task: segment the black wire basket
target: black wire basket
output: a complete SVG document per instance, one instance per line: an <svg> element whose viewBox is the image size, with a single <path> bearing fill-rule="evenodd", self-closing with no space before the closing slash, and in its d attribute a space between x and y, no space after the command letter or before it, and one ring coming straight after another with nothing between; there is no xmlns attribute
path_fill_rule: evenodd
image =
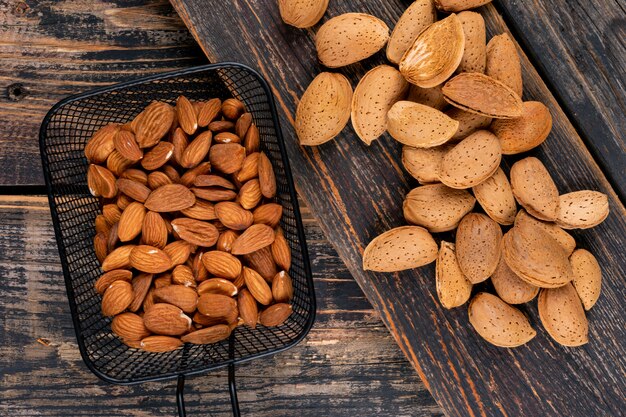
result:
<svg viewBox="0 0 626 417"><path fill-rule="evenodd" d="M271 91L265 80L251 68L235 63L221 63L158 75L95 90L66 98L52 108L43 121L40 132L40 148L44 173L58 247L64 274L69 303L80 352L88 368L100 378L110 383L129 384L173 378L178 378L177 399L179 415L185 415L183 397L184 377L229 365L229 385L234 414L239 416L233 365L288 349L303 339L312 326L315 315L315 296L304 234L295 189ZM269 156L276 174L277 188L276 201L283 206L281 226L292 250L292 265L289 272L293 281L294 293L292 302L293 312L286 322L276 328L259 326L254 330L243 326L237 327L228 339L211 345L185 345L180 349L165 353L151 353L125 346L110 330L111 319L102 316L100 309L101 298L94 288L94 283L102 273L93 248L94 220L100 210L99 201L89 193L86 180L88 163L83 152L85 144L95 131L109 123L127 123L154 99L173 104L180 94L195 100L238 98L245 104L259 130L262 150Z"/></svg>

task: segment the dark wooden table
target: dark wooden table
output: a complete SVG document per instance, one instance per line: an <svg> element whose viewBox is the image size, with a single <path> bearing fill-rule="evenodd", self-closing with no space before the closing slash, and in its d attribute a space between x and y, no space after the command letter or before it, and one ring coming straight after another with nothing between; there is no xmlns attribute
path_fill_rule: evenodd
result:
<svg viewBox="0 0 626 417"><path fill-rule="evenodd" d="M45 111L62 97L97 86L130 79L136 76L206 63L203 54L166 1L123 1L95 2L87 0L65 2L47 1L0 1L0 88L4 90L0 100L0 304L0 415L172 415L174 411L174 383L153 383L129 387L106 385L91 374L82 363L74 339L48 208L43 192L36 133ZM245 414L276 416L310 415L417 416L442 415L442 411L425 388L348 271L307 208L304 212L318 298L318 320L304 343L271 359L239 367L240 400ZM624 74L624 4L620 1L590 3L504 0L496 4L542 76L618 194L623 199L625 82L614 74ZM224 371L191 378L186 389L189 415L230 415ZM416 358L403 346L414 365Z"/></svg>

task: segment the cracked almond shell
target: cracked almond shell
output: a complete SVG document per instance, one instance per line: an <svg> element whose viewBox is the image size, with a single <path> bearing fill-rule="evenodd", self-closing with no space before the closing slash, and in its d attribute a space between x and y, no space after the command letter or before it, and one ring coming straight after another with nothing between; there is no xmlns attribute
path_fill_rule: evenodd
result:
<svg viewBox="0 0 626 417"><path fill-rule="evenodd" d="M481 183L472 188L474 195L489 217L502 225L510 225L514 222L517 211L517 207L510 183L506 175L502 169L499 167L493 175Z"/></svg>
<svg viewBox="0 0 626 417"><path fill-rule="evenodd" d="M465 44L465 39L461 23L456 14L452 14L446 18L430 25L420 33L402 57L399 66L400 71L410 83L425 88L434 87L442 83L452 75L459 65L463 56Z"/></svg>
<svg viewBox="0 0 626 417"><path fill-rule="evenodd" d="M436 263L436 289L439 301L444 308L449 309L461 306L469 300L472 288L472 283L468 281L462 272L458 264L455 252L455 244L442 241Z"/></svg>
<svg viewBox="0 0 626 417"><path fill-rule="evenodd" d="M519 118L511 119L495 119L491 125L490 130L499 138L502 148L503 154L507 155L516 154L528 151L538 146L545 141L551 131L552 125L552 117L547 107L542 103L534 101L523 102L522 114Z"/></svg>
<svg viewBox="0 0 626 417"><path fill-rule="evenodd" d="M549 173L541 161L534 157L528 157L514 163L510 171L510 180L514 196L520 205L524 207L528 213L541 220L550 221L556 220L559 212L559 195L556 186Z"/></svg>
<svg viewBox="0 0 626 417"><path fill-rule="evenodd" d="M590 310L599 298L601 290L602 276L601 269L594 255L584 249L576 249L569 258L571 263L574 275L573 284L581 300L585 310Z"/></svg>
<svg viewBox="0 0 626 417"><path fill-rule="evenodd" d="M409 85L399 71L393 67L386 65L380 65L367 72L361 79L355 89L352 97L351 116L352 126L359 137L365 144L369 145L387 130L387 113L394 103L406 97Z"/></svg>
<svg viewBox="0 0 626 417"><path fill-rule="evenodd" d="M509 305L496 296L491 294L482 292L475 295L470 302L468 309L468 315L470 323L480 336L490 343L500 347L516 347L525 344L536 336L536 332L532 327L527 317L519 310Z"/></svg>
<svg viewBox="0 0 626 417"><path fill-rule="evenodd" d="M444 156L441 163L439 176L441 182L452 188L462 189L476 186L493 175L500 165L501 157L501 151L499 141L494 135L487 131L483 130L479 130L466 138L456 145L448 152Z"/></svg>
<svg viewBox="0 0 626 417"><path fill-rule="evenodd" d="M486 63L485 74L507 85L520 97L522 97L523 89L523 84L520 59L515 46L508 34L505 33L491 38L487 45L486 56Z"/></svg>
<svg viewBox="0 0 626 417"><path fill-rule="evenodd" d="M438 10L449 12L456 12L476 8L491 2L493 0L433 0Z"/></svg>
<svg viewBox="0 0 626 417"><path fill-rule="evenodd" d="M576 242L573 236L572 236L560 227L554 223L539 220L529 214L523 209L516 214L515 223L519 227L523 227L525 223L531 223L541 228L555 239L565 250L568 256L573 252L576 246Z"/></svg>
<svg viewBox="0 0 626 417"><path fill-rule="evenodd" d="M386 54L388 60L397 65L404 54L413 43L416 37L427 27L436 21L436 11L432 0L418 0L411 3L399 19L396 24L387 43Z"/></svg>
<svg viewBox="0 0 626 417"><path fill-rule="evenodd" d="M459 126L456 133L452 136L451 140L460 141L468 136L478 130L485 129L491 125L492 118L465 111L455 107L452 107L444 112L451 118L459 122Z"/></svg>
<svg viewBox="0 0 626 417"><path fill-rule="evenodd" d="M461 269L469 281L475 284L484 281L492 275L496 269L501 255L501 249L502 231L499 225L487 216L479 213L469 213L459 223L456 233L456 253L458 262Z"/></svg>
<svg viewBox="0 0 626 417"><path fill-rule="evenodd" d="M445 100L454 106L466 111L476 113L487 117L507 119L521 117L523 108L521 98L509 87L503 83L495 79L480 73L462 73L447 81L442 90Z"/></svg>
<svg viewBox="0 0 626 417"><path fill-rule="evenodd" d="M409 223L424 227L431 232L441 232L453 230L459 223L463 217L473 209L476 200L468 191L452 189L442 184L433 184L416 187L407 194L403 206L404 217Z"/></svg>
<svg viewBox="0 0 626 417"><path fill-rule="evenodd" d="M486 32L484 19L479 13L468 11L464 11L458 14L458 18L462 25L465 38L465 44L463 56L458 68L456 72L473 72L484 73L486 62Z"/></svg>
<svg viewBox="0 0 626 417"><path fill-rule="evenodd" d="M285 23L298 28L308 28L316 24L323 16L328 6L329 0L278 0L279 11L282 19Z"/></svg>
<svg viewBox="0 0 626 417"><path fill-rule="evenodd" d="M543 288L553 288L562 286L573 280L573 272L566 250L549 234L541 228L531 223L517 224L503 236L503 255L508 266L523 280L533 285Z"/></svg>
<svg viewBox="0 0 626 417"><path fill-rule="evenodd" d="M581 302L575 289L571 284L567 284L558 288L550 289L542 289L538 298L538 311L540 319L545 329L550 336L561 345L573 347L580 346L588 343L588 322Z"/></svg>
<svg viewBox="0 0 626 417"><path fill-rule="evenodd" d="M324 72L316 76L304 93L297 107L295 125L296 132L301 145L310 146L320 145L332 139L340 133L347 123L350 117L352 94L352 88L347 78L340 74Z"/></svg>
<svg viewBox="0 0 626 417"><path fill-rule="evenodd" d="M322 64L330 68L337 68L355 63L371 56L383 48L389 37L389 29L383 21L371 15L362 13L346 13L332 18L324 23L319 29L315 37L315 44L318 57Z"/></svg>
<svg viewBox="0 0 626 417"><path fill-rule="evenodd" d="M535 298L539 292L539 288L523 280L510 269L506 263L504 257L501 257L497 267L491 277L492 283L499 297L508 304L520 304L528 302Z"/></svg>
<svg viewBox="0 0 626 417"><path fill-rule="evenodd" d="M394 139L403 144L415 147L426 148L438 146L449 140L456 131L458 127L458 122L450 118L440 111L421 104L408 101L399 101L393 105L387 114L387 128L389 133Z"/></svg>
<svg viewBox="0 0 626 417"><path fill-rule="evenodd" d="M404 226L392 229L378 236L371 241L365 249L363 256L363 269L381 272L393 272L416 268L430 263L436 260L438 249L437 245L430 233L424 228L417 226Z"/></svg>
<svg viewBox="0 0 626 417"><path fill-rule="evenodd" d="M439 171L442 159L446 152L450 150L452 146L444 145L438 147L426 148L417 148L404 145L402 153L402 162L404 167L409 174L423 184L431 183L439 181Z"/></svg>
<svg viewBox="0 0 626 417"><path fill-rule="evenodd" d="M586 229L596 226L604 221L609 213L608 195L595 191L585 190L564 194L559 197L559 208L556 224L565 229Z"/></svg>

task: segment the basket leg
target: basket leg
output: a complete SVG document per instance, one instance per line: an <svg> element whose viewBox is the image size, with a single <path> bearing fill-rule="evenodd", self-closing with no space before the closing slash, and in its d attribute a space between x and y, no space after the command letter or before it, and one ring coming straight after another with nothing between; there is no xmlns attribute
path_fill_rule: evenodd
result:
<svg viewBox="0 0 626 417"><path fill-rule="evenodd" d="M179 375L178 380L176 394L176 398L178 413L178 417L185 417L186 414L183 395L185 379L184 375Z"/></svg>
<svg viewBox="0 0 626 417"><path fill-rule="evenodd" d="M234 417L240 417L239 402L238 404L237 391L235 381L235 366L231 363L228 369L229 389L233 414Z"/></svg>

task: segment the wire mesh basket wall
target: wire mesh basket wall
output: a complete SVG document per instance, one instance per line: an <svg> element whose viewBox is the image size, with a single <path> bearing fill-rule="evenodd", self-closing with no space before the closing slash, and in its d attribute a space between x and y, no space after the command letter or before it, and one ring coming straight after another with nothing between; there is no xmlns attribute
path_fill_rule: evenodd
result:
<svg viewBox="0 0 626 417"><path fill-rule="evenodd" d="M256 72L239 64L226 63L200 67L146 78L97 90L65 99L52 108L43 122L40 133L41 154L55 231L62 263L70 306L80 350L88 367L101 378L113 383L133 383L199 373L218 367L249 360L286 349L300 341L309 331L315 316L315 298L305 240L295 191L271 93L267 84ZM276 174L277 188L276 201L284 207L281 226L292 250L292 266L289 272L294 285L293 313L285 323L277 327L237 328L228 340L209 345L185 344L183 348L168 353L151 353L127 347L110 330L110 318L103 317L100 311L101 298L94 288L94 283L102 272L93 248L94 220L100 210L99 201L89 193L86 180L87 162L83 152L85 144L94 132L108 123L127 123L155 99L173 104L180 94L192 100L236 97L245 104L259 130L263 150L271 160Z"/></svg>

